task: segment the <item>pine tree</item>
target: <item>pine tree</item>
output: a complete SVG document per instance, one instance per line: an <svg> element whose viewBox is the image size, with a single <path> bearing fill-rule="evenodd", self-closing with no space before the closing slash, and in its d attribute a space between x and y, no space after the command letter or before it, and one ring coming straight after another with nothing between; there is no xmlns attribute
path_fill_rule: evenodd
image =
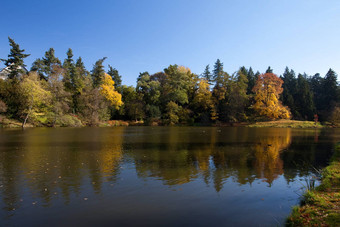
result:
<svg viewBox="0 0 340 227"><path fill-rule="evenodd" d="M97 60L91 72L93 74L91 74L93 81L93 85L94 87L98 87L101 84L105 74L104 66L103 65L104 60L105 62L106 57L103 58L98 60Z"/></svg>
<svg viewBox="0 0 340 227"><path fill-rule="evenodd" d="M121 87L122 83L121 74L120 76L118 70L114 68L110 65L109 64L109 69L107 73L108 74L111 76L114 82L114 86L117 91L117 88Z"/></svg>
<svg viewBox="0 0 340 227"><path fill-rule="evenodd" d="M308 120L313 120L315 112L315 108L313 98L313 94L311 90L307 79L307 75L306 74L302 75L300 74L298 75L297 84L297 92L295 97L296 109L300 115L301 119Z"/></svg>
<svg viewBox="0 0 340 227"><path fill-rule="evenodd" d="M20 49L19 44L15 43L15 41L9 37L8 38L9 42L11 47L10 52L9 56L8 54L8 59L2 59L0 60L5 62L4 63L9 69L10 73L8 77L11 79L12 79L19 76L20 75L24 74L25 72L23 69L23 67L27 66L24 64L24 58L25 58L31 55L29 54L24 54L25 49Z"/></svg>
<svg viewBox="0 0 340 227"><path fill-rule="evenodd" d="M273 73L273 68L272 70L270 66L269 66L266 71L266 73Z"/></svg>
<svg viewBox="0 0 340 227"><path fill-rule="evenodd" d="M210 86L211 84L212 86L212 75L210 71L210 67L211 66L207 65L202 75L202 77L206 79Z"/></svg>
<svg viewBox="0 0 340 227"><path fill-rule="evenodd" d="M252 90L255 84L256 79L255 76L255 75L251 67L250 67L247 74L248 83L247 92L248 96L250 94L252 94Z"/></svg>
<svg viewBox="0 0 340 227"><path fill-rule="evenodd" d="M295 72L287 67L286 67L284 72L281 78L283 81L283 92L281 97L283 105L285 105L289 107L293 116L294 117L299 118L300 116L299 112L297 112L295 103L295 99L297 94L297 80L295 76Z"/></svg>
<svg viewBox="0 0 340 227"><path fill-rule="evenodd" d="M217 87L218 86L222 83L223 79L223 64L218 58L214 65L213 74L213 78L216 83Z"/></svg>
<svg viewBox="0 0 340 227"><path fill-rule="evenodd" d="M53 73L54 71L53 67L57 66L58 67L56 68L61 67L61 61L55 56L55 52L53 48L50 48L49 50L45 52L45 57L41 58L43 59L38 59L32 63L31 71L37 71L40 76L46 80L48 79L49 75Z"/></svg>
<svg viewBox="0 0 340 227"><path fill-rule="evenodd" d="M75 71L75 66L73 58L73 53L71 48L69 48L66 54L67 54L67 58L65 59L63 64L64 74L63 79L65 86L66 90L70 92L73 92L74 88L73 83Z"/></svg>

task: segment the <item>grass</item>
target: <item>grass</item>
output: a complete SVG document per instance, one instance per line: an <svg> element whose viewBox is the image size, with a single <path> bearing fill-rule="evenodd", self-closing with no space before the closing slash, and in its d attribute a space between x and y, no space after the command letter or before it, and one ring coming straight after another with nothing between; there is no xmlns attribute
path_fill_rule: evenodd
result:
<svg viewBox="0 0 340 227"><path fill-rule="evenodd" d="M340 226L340 142L336 147L330 165L322 171L322 181L321 185L314 189L307 190L303 197L301 201L301 206L294 206L290 215L286 221L286 226Z"/></svg>
<svg viewBox="0 0 340 227"><path fill-rule="evenodd" d="M267 127L286 128L321 128L323 127L318 121L316 125L314 121L305 121L287 120L276 120L278 121L273 121L257 122L253 124L248 125L248 127Z"/></svg>

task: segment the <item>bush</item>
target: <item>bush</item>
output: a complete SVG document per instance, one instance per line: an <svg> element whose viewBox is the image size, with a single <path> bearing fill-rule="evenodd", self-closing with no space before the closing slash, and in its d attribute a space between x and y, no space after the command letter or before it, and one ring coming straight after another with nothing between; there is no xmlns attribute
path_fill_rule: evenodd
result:
<svg viewBox="0 0 340 227"><path fill-rule="evenodd" d="M64 127L82 127L83 125L81 121L81 120L76 117L72 115L64 115L57 119L56 124L57 126Z"/></svg>

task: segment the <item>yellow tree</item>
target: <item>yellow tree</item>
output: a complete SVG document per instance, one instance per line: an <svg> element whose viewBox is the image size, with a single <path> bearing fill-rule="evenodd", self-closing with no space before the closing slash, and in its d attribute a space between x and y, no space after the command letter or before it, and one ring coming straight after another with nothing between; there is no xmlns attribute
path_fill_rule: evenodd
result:
<svg viewBox="0 0 340 227"><path fill-rule="evenodd" d="M290 119L290 113L287 107L283 106L279 100L279 96L283 91L282 85L283 81L273 73L266 73L259 76L253 89L255 93L255 103L253 106L254 110L261 116L274 120L275 119Z"/></svg>
<svg viewBox="0 0 340 227"><path fill-rule="evenodd" d="M103 78L102 84L100 86L100 92L110 103L114 108L119 109L119 107L123 105L122 98L121 94L120 94L115 90L114 86L114 82L109 74L105 74Z"/></svg>
<svg viewBox="0 0 340 227"><path fill-rule="evenodd" d="M193 104L195 108L199 114L203 114L210 111L210 116L211 120L215 120L216 114L212 97L212 94L210 90L210 86L208 80L204 78L200 79L199 79L195 93L194 92Z"/></svg>
<svg viewBox="0 0 340 227"><path fill-rule="evenodd" d="M25 100L22 113L24 116L24 120L22 126L24 128L27 121L31 116L35 117L42 113L44 109L50 102L51 97L51 93L45 89L44 88L42 82L39 78L38 74L34 72L27 75L29 76L24 76L23 79L20 84L20 91L19 91L21 95Z"/></svg>

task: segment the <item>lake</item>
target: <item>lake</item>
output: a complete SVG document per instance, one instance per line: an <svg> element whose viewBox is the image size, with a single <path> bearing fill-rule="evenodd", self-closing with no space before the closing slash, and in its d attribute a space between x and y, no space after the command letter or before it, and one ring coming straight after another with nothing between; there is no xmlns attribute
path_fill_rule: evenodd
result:
<svg viewBox="0 0 340 227"><path fill-rule="evenodd" d="M6 129L0 130L0 226L37 226L41 225L56 226L274 226L283 224L293 205L298 205L300 197L308 182L319 170L327 165L333 151L334 144L340 140L339 129L299 129L220 127L115 127L113 128L35 128L22 130Z"/></svg>

